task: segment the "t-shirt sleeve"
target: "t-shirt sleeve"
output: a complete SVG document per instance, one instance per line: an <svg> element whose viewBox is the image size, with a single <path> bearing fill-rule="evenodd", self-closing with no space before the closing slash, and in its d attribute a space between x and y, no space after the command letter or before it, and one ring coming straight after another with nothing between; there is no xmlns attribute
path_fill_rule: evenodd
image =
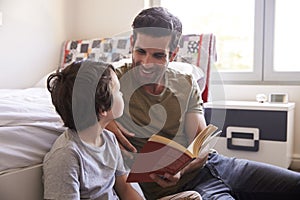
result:
<svg viewBox="0 0 300 200"><path fill-rule="evenodd" d="M120 79L124 73L125 74L129 69L129 65L128 64L124 64L126 65L123 65L119 67L115 68L115 71L118 78Z"/></svg>
<svg viewBox="0 0 300 200"><path fill-rule="evenodd" d="M79 165L78 160L75 154L72 150L63 148L59 149L52 153L44 163L43 167L44 187L44 199L58 199L62 200L73 199L80 199L79 189L80 185L79 180Z"/></svg>
<svg viewBox="0 0 300 200"><path fill-rule="evenodd" d="M117 149L118 156L117 165L117 169L115 174L116 176L120 176L126 174L127 174L127 172L125 168L123 159L120 148L118 147L120 146L117 146L118 148L117 147L118 151Z"/></svg>

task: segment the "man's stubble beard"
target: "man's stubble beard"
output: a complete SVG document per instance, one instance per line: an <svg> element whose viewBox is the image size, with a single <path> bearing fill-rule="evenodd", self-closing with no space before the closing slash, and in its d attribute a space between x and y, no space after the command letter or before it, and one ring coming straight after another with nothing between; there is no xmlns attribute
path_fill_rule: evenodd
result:
<svg viewBox="0 0 300 200"><path fill-rule="evenodd" d="M141 73L142 67L143 66L138 63L135 63L133 59L132 67L133 65L133 75L135 82L141 86L155 84L164 84L165 81L164 78L167 67L156 66L154 70L154 73L149 77L143 76Z"/></svg>

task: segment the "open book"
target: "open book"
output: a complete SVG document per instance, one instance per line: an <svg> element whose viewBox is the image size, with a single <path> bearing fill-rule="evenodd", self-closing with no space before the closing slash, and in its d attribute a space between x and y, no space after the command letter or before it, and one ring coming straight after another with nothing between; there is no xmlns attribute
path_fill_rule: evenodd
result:
<svg viewBox="0 0 300 200"><path fill-rule="evenodd" d="M141 150L137 155L127 179L127 182L153 182L152 178L149 175L153 173L163 176L166 172L172 174L176 174L193 160L209 149L217 142L213 140L216 136L220 135L221 131L217 131L217 127L211 124L210 124L196 136L191 144L186 148L182 145L174 141L164 137L157 135L152 135L148 140Z"/></svg>

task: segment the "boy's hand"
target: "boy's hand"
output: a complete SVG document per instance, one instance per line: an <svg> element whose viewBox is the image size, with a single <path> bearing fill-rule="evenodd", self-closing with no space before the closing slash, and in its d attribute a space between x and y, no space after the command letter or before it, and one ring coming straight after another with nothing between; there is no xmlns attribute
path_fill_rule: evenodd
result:
<svg viewBox="0 0 300 200"><path fill-rule="evenodd" d="M120 148L125 156L129 156L131 159L132 155L130 152L137 152L136 148L128 141L127 137L133 137L135 133L131 133L120 124L114 120L113 120L106 126L106 130L107 129L114 133L119 143Z"/></svg>

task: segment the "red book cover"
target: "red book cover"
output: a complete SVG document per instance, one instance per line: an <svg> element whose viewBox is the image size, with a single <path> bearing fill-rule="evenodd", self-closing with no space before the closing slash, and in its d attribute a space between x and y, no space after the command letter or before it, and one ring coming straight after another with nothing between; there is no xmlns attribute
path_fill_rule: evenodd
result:
<svg viewBox="0 0 300 200"><path fill-rule="evenodd" d="M177 149L172 146L166 145L165 144L153 141L148 141L144 146L141 151L137 156L133 165L130 173L127 179L127 182L153 182L152 178L149 175L152 173L163 175L167 172L171 174L176 174L190 162L194 159L190 153L185 153Z"/></svg>
<svg viewBox="0 0 300 200"><path fill-rule="evenodd" d="M153 173L154 174L162 175L163 176L166 172L173 175L177 173L187 165L194 159L202 152L204 148L206 149L210 148L209 144L215 136L219 135L221 131L217 132L216 133L217 127L213 125L208 125L205 129L200 132L194 139L192 143L186 148L180 144L174 141L164 137L157 135L152 135L148 140L141 150L137 155L133 164L130 172L127 179L127 182L153 182L152 178L149 175Z"/></svg>

